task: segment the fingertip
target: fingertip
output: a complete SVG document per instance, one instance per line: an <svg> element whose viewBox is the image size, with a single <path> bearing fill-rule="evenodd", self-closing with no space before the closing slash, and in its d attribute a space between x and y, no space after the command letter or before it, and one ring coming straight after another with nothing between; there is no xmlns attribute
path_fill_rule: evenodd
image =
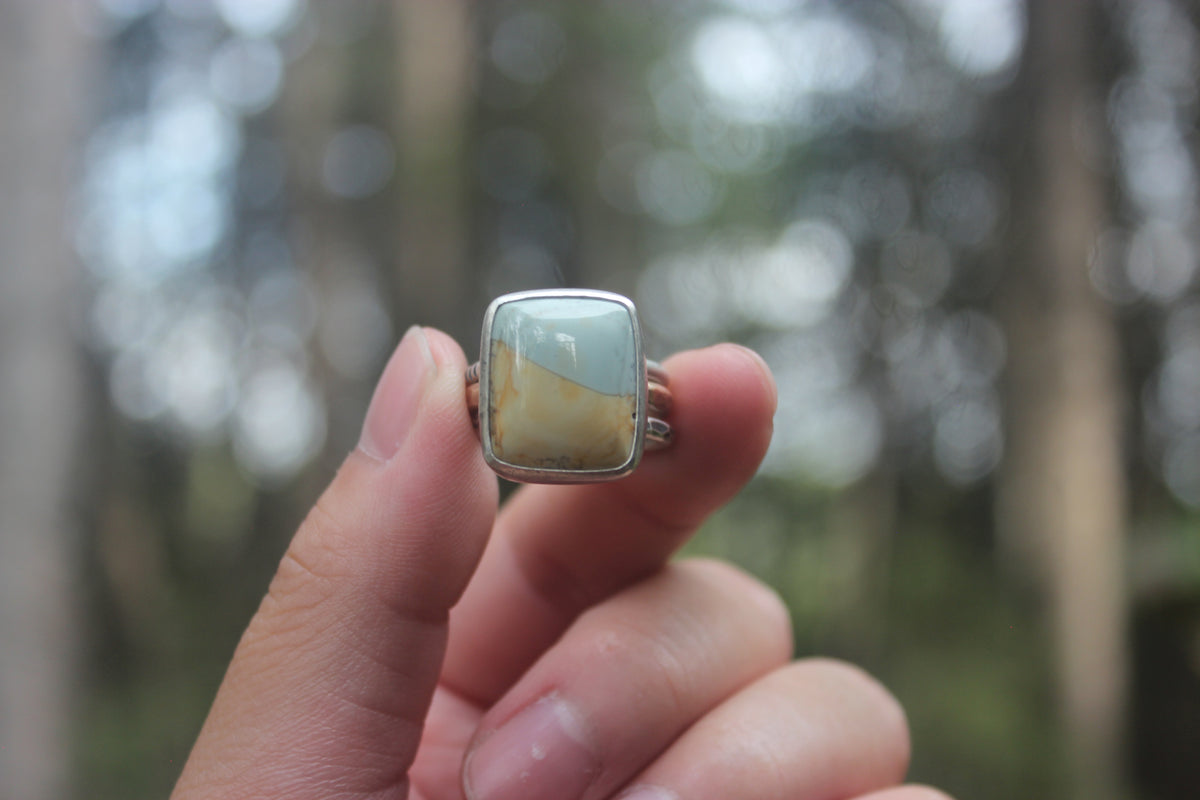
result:
<svg viewBox="0 0 1200 800"><path fill-rule="evenodd" d="M427 336L421 328L414 326L408 329L397 345L377 383L364 420L357 449L375 462L385 463L391 459L401 446L411 429L430 381L436 373L437 366Z"/></svg>
<svg viewBox="0 0 1200 800"><path fill-rule="evenodd" d="M733 403L739 412L755 421L768 420L773 416L778 400L777 386L770 368L758 353L740 344L722 343L702 349L682 352L670 357L663 365L669 370L672 390L682 387L691 400L713 401L719 408Z"/></svg>
<svg viewBox="0 0 1200 800"><path fill-rule="evenodd" d="M463 383L466 365L463 351L453 338L435 328L414 326L408 329L397 345L378 381L365 418L357 449L375 462L386 463L398 452L420 414L431 412L438 416L448 415L451 427L457 406L465 404L465 395L461 398L455 394ZM431 404L428 398L431 394L442 394ZM448 423L438 420L443 427Z"/></svg>
<svg viewBox="0 0 1200 800"><path fill-rule="evenodd" d="M778 388L772 371L763 357L753 349L739 344L727 344L716 347L726 347L740 355L758 370L758 375L772 416L778 405Z"/></svg>
<svg viewBox="0 0 1200 800"><path fill-rule="evenodd" d="M430 327L422 327L421 329L425 335L431 352L440 372L444 369L454 373L463 374L467 365L466 357L462 348L453 337L438 329Z"/></svg>
<svg viewBox="0 0 1200 800"><path fill-rule="evenodd" d="M859 800L953 800L950 796L940 790L930 786L919 784L909 784L904 786L890 788L864 796Z"/></svg>
<svg viewBox="0 0 1200 800"><path fill-rule="evenodd" d="M668 372L673 404L668 420L673 432L671 447L646 454L634 475L618 483L619 491L655 508L661 519L671 519L684 528L694 525L738 492L756 472L771 440L777 392L769 370L756 354L740 345L722 344L703 349L682 352L668 358L663 365Z"/></svg>
<svg viewBox="0 0 1200 800"><path fill-rule="evenodd" d="M466 384L467 359L462 348L453 337L437 329L428 327L423 329L437 368L436 380L430 390L431 397L424 412L431 418L425 442L414 444L414 449L426 459L434 448L460 463L455 472L461 481L474 476L482 476L482 483L494 483L494 476L483 460L476 431L473 427L467 403Z"/></svg>
<svg viewBox="0 0 1200 800"><path fill-rule="evenodd" d="M740 345L725 343L698 350L679 353L667 360L675 404L670 421L675 432L673 460L690 462L719 454L723 462L733 464L732 472L744 479L755 470L765 453L771 437L777 400L777 388L769 368L757 353Z"/></svg>

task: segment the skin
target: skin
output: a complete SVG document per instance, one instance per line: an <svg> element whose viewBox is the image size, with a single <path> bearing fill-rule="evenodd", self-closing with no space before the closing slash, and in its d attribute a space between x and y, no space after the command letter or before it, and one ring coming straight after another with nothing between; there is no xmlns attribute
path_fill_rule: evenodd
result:
<svg viewBox="0 0 1200 800"><path fill-rule="evenodd" d="M523 487L497 515L497 481L483 462L463 398L464 353L442 332L413 328L402 340L379 382L360 440L293 539L261 606L248 626L174 793L175 799L244 798L415 800L599 800L618 796L636 800L932 800L946 797L932 789L902 784L910 751L902 708L878 683L851 665L819 659L792 662L788 613L773 591L731 566L707 560L667 562L671 554L752 476L769 442L776 395L769 371L758 356L733 344L679 354L665 363L673 378L675 445L647 456L633 477L607 485Z"/></svg>

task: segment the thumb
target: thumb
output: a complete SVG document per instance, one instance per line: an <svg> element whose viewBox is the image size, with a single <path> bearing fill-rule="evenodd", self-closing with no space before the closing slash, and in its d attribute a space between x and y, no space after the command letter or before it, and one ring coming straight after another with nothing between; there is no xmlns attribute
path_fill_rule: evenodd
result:
<svg viewBox="0 0 1200 800"><path fill-rule="evenodd" d="M175 791L177 800L213 797L276 798L405 797L407 770L416 754L423 720L437 681L445 645L448 610L457 601L480 557L496 511L496 480L482 460L465 406L463 354L446 334L414 327L405 335L386 368L370 405L360 443L294 536L266 596L243 637Z"/></svg>

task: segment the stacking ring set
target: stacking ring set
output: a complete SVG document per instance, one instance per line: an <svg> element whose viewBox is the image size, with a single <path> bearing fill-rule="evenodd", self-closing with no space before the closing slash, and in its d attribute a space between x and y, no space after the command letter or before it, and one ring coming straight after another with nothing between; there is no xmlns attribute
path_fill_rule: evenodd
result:
<svg viewBox="0 0 1200 800"><path fill-rule="evenodd" d="M485 460L499 476L524 483L587 483L623 478L636 468L644 451L669 447L673 434L667 419L673 407L668 375L659 364L645 359L639 321L633 302L618 294L589 290L539 290L504 295L492 301L484 316L479 360L466 371L467 404L479 434Z"/></svg>

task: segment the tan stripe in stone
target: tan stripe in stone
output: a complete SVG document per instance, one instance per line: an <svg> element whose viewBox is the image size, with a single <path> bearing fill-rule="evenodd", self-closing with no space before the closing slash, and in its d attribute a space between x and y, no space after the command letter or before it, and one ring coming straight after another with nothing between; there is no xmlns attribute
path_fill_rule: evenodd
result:
<svg viewBox="0 0 1200 800"><path fill-rule="evenodd" d="M503 461L519 466L546 469L599 470L620 467L630 458L635 438L636 396L603 394L578 384L526 359L517 359L511 348L499 340L493 340L490 358L490 425L493 452Z"/></svg>

